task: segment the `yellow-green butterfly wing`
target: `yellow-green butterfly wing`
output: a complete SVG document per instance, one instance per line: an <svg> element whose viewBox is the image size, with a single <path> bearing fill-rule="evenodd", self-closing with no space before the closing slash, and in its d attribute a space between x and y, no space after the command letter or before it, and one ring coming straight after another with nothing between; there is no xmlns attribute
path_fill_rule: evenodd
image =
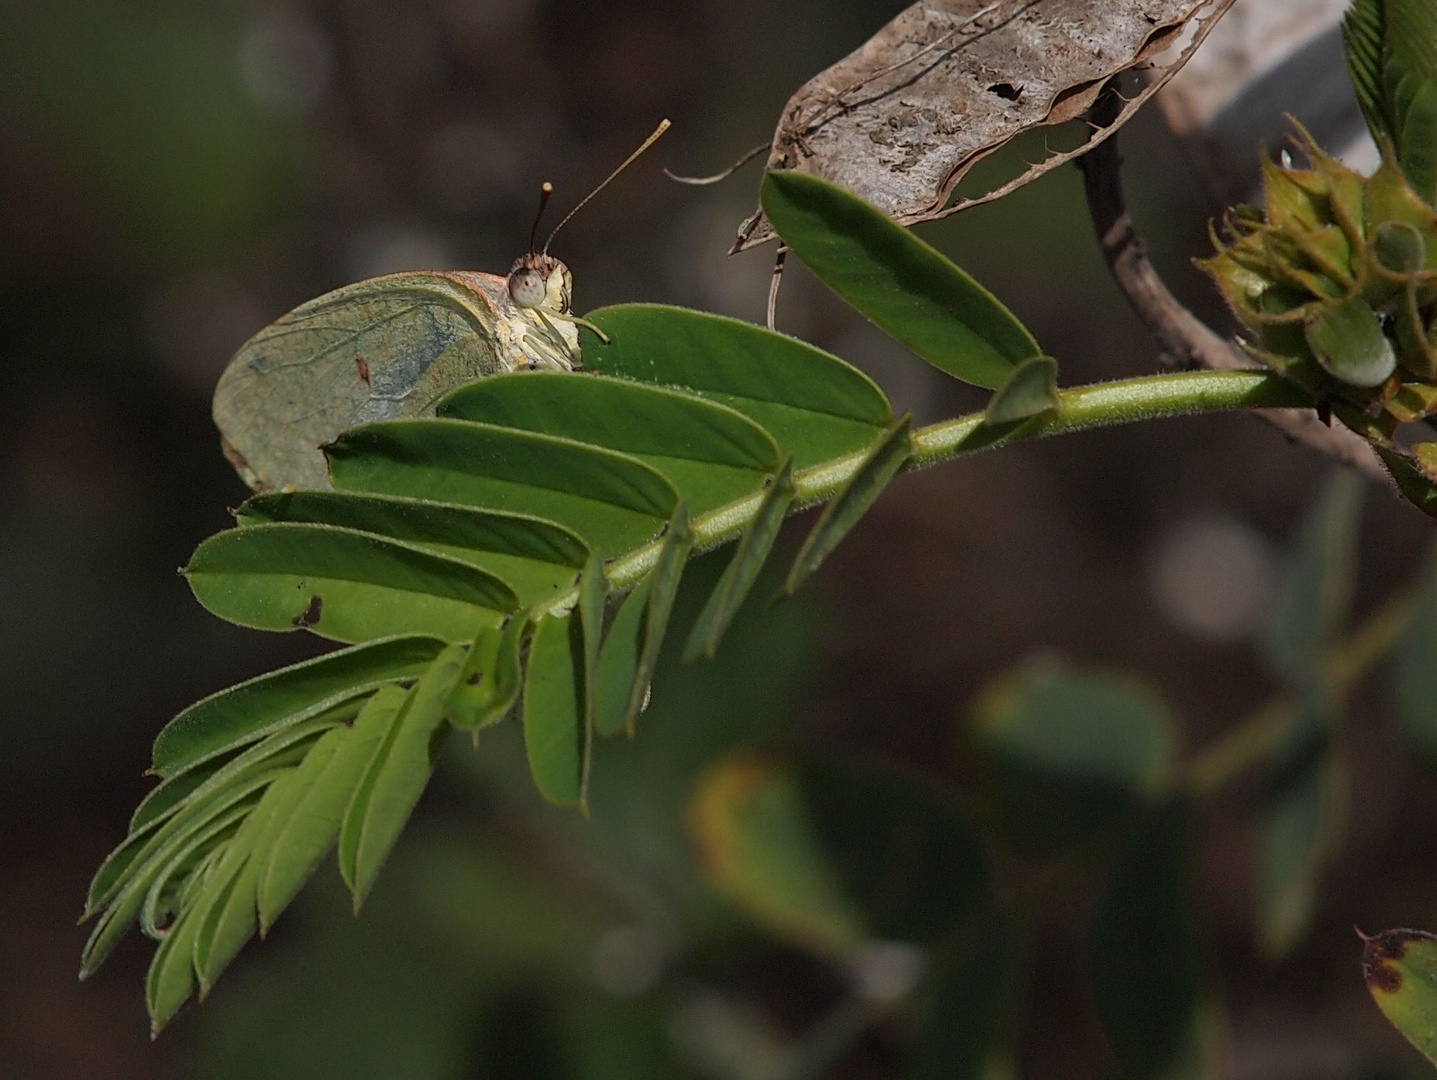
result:
<svg viewBox="0 0 1437 1080"><path fill-rule="evenodd" d="M489 274L455 271L393 274L349 285L305 303L255 335L238 352L219 379L212 410L227 456L245 481L256 490L329 488L327 464L321 448L345 430L369 421L431 414L438 399L463 382L526 365L524 339L532 320L511 301L504 278Z"/></svg>

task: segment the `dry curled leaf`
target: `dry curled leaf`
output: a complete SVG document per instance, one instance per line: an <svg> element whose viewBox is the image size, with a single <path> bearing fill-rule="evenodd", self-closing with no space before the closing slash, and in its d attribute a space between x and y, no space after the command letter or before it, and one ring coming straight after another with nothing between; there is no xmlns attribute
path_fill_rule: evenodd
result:
<svg viewBox="0 0 1437 1080"><path fill-rule="evenodd" d="M911 5L857 50L804 85L786 105L769 151L768 167L799 170L826 178L856 193L904 224L933 219L1005 194L1078 155L1122 125L1185 61L1232 0L1108 0L1100 6L1084 0L940 0ZM1061 124L1084 115L1111 78L1139 67L1147 69L1147 86L1124 103L1114 123L1093 131L1082 148L1049 156L994 192L947 205L955 189L973 164L1027 130ZM775 235L760 212L741 224L734 252L763 243Z"/></svg>

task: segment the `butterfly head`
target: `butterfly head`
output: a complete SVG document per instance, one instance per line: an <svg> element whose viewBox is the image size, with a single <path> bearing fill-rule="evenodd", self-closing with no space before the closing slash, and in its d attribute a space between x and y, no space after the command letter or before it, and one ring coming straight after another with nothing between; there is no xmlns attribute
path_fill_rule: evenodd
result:
<svg viewBox="0 0 1437 1080"><path fill-rule="evenodd" d="M514 264L507 278L508 293L517 307L529 309L536 308L567 315L571 306L572 274L563 262L548 254L531 252L519 258Z"/></svg>

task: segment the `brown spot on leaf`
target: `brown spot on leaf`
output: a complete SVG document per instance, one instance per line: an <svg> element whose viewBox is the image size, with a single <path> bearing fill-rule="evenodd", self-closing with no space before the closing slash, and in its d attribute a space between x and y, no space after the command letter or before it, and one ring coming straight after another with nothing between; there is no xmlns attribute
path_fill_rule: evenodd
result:
<svg viewBox="0 0 1437 1080"><path fill-rule="evenodd" d="M473 672L466 680L467 685L473 686L479 684L482 680L483 676L483 672Z"/></svg>
<svg viewBox="0 0 1437 1080"><path fill-rule="evenodd" d="M1372 992L1390 994L1398 992L1403 985L1403 974L1392 965L1405 957L1408 947L1414 941L1432 941L1434 936L1420 931L1399 929L1389 931L1370 937L1362 935L1364 943L1363 962L1364 979Z"/></svg>
<svg viewBox="0 0 1437 1080"><path fill-rule="evenodd" d="M360 357L355 357L355 363L359 378L367 385L370 381L370 368L366 361Z"/></svg>
<svg viewBox="0 0 1437 1080"><path fill-rule="evenodd" d="M313 627L320 621L323 605L322 597L316 594L311 596L308 605L304 611L292 619L292 626L302 629Z"/></svg>

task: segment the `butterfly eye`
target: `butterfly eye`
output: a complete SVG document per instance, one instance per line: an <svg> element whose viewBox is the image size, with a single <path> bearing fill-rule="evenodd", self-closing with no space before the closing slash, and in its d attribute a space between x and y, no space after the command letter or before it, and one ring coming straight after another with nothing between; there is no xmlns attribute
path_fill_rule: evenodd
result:
<svg viewBox="0 0 1437 1080"><path fill-rule="evenodd" d="M526 268L512 272L508 277L508 290L512 300L518 306L524 308L533 308L542 305L546 297L546 285L543 277L536 269Z"/></svg>

